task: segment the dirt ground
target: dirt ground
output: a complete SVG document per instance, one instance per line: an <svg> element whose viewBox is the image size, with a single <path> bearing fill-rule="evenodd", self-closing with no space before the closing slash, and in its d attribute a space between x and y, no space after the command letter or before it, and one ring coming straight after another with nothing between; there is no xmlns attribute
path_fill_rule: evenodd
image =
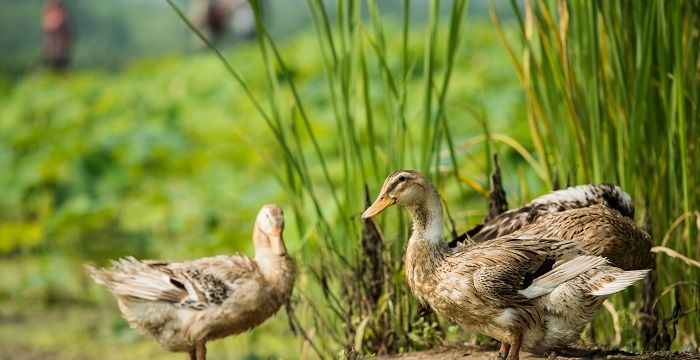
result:
<svg viewBox="0 0 700 360"><path fill-rule="evenodd" d="M387 360L391 359L412 360L493 360L497 358L497 350L491 347L479 347L463 345L442 347L420 352L415 352L391 356L377 357L377 359ZM654 352L635 355L617 351L605 351L590 357L569 357L557 356L557 359L589 359L593 358L598 359L623 360L646 360L659 359L663 360L670 359L686 360L695 359L700 360L700 354L696 353L678 352ZM521 359L526 360L545 360L548 359L527 353L521 353Z"/></svg>

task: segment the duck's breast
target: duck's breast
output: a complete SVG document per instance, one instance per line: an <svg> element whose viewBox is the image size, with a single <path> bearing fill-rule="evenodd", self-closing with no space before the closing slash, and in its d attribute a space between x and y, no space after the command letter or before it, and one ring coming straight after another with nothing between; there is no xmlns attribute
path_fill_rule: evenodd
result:
<svg viewBox="0 0 700 360"><path fill-rule="evenodd" d="M187 337L194 339L201 339L212 340L240 333L251 329L275 314L282 304L283 300L273 289L263 282L256 279L242 279L236 282L235 292L219 305L211 306L197 314L187 326Z"/></svg>

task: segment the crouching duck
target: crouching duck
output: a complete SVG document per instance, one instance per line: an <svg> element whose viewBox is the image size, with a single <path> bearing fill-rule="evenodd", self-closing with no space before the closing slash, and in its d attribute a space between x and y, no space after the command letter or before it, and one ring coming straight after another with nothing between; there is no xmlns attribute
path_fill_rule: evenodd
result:
<svg viewBox="0 0 700 360"><path fill-rule="evenodd" d="M464 234L453 240L453 242L462 242L467 236L477 242L496 238L510 233L538 222L541 218L549 215L571 210L578 211L586 211L590 208L600 206L616 210L620 215L630 219L634 219L635 209L630 196L619 187L611 184L585 184L554 191L538 197L521 207L508 210L490 219Z"/></svg>
<svg viewBox="0 0 700 360"><path fill-rule="evenodd" d="M181 262L157 261L140 261L131 257L117 261L111 269L100 269L85 265L92 278L115 296L120 309L128 323L142 334L153 337L165 350L176 352L188 352L191 360L206 360L206 342L243 332L253 328L276 313L282 304L287 302L292 291L295 277L295 267L286 250L283 238L284 218L282 209L276 205L266 205L259 211L253 231L255 254L254 260L243 255L219 256Z"/></svg>
<svg viewBox="0 0 700 360"><path fill-rule="evenodd" d="M615 266L625 270L638 270L650 267L653 260L651 249L654 240L633 222L635 210L629 195L617 186L606 184L586 184L555 191L537 198L522 207L510 210L500 214L457 239L453 240L450 245L453 246L469 237L475 242L481 242L505 236L517 237L540 237L555 238L574 241L589 254L605 257Z"/></svg>
<svg viewBox="0 0 700 360"><path fill-rule="evenodd" d="M584 326L593 319L608 296L625 288L645 276L648 270L626 271L612 266L602 257L584 254L573 241L545 238L499 238L468 246L449 247L445 240L441 201L437 191L424 175L417 171L403 170L388 176L376 200L363 214L363 218L372 217L394 203L407 208L412 218L413 228L405 254L405 273L409 287L420 302L433 308L435 312L461 325L498 339L502 344L498 357L513 360L518 359L521 348L529 352L542 353L561 349L578 338Z"/></svg>

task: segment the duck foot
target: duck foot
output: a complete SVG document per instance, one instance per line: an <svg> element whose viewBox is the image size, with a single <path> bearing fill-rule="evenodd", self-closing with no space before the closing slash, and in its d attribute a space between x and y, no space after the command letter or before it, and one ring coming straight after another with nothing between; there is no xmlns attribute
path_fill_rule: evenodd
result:
<svg viewBox="0 0 700 360"><path fill-rule="evenodd" d="M499 360L506 360L511 346L507 343L505 342L501 342L500 348L498 353L497 358Z"/></svg>
<svg viewBox="0 0 700 360"><path fill-rule="evenodd" d="M196 349L197 360L206 360L206 355L207 349L206 351L206 346L203 342L202 344L197 344Z"/></svg>
<svg viewBox="0 0 700 360"><path fill-rule="evenodd" d="M506 359L509 360L519 360L520 346L521 348L522 342L522 334L518 334L511 335L511 339L509 347L508 355Z"/></svg>

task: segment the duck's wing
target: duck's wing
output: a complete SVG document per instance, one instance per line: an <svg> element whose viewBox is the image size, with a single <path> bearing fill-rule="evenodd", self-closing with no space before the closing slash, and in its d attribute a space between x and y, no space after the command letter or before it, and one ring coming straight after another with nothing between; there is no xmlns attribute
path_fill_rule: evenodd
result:
<svg viewBox="0 0 700 360"><path fill-rule="evenodd" d="M588 207L599 204L617 210L621 215L633 219L635 211L630 195L617 186L609 184L589 184L571 187L546 194L537 198L520 208L510 210L500 214L487 222L478 226L452 241L450 245L454 246L468 237L476 242L480 242L511 234L515 231L537 222L542 216L567 210Z"/></svg>
<svg viewBox="0 0 700 360"><path fill-rule="evenodd" d="M130 256L116 261L111 269L99 269L86 264L86 267L95 281L106 288L115 295L136 298L148 301L159 302L167 302L177 306L201 310L213 305L220 304L235 293L239 282L248 279L255 279L258 273L257 267L252 260L244 256L220 256L182 262L152 261L140 261Z"/></svg>
<svg viewBox="0 0 700 360"><path fill-rule="evenodd" d="M603 257L581 255L579 250L573 242L554 239L512 239L501 238L475 245L465 251L463 256L469 259L469 266L473 268L473 284L477 296L490 302L497 307L527 306L531 303L530 299L541 296L551 291L557 286L596 266L606 263Z"/></svg>

